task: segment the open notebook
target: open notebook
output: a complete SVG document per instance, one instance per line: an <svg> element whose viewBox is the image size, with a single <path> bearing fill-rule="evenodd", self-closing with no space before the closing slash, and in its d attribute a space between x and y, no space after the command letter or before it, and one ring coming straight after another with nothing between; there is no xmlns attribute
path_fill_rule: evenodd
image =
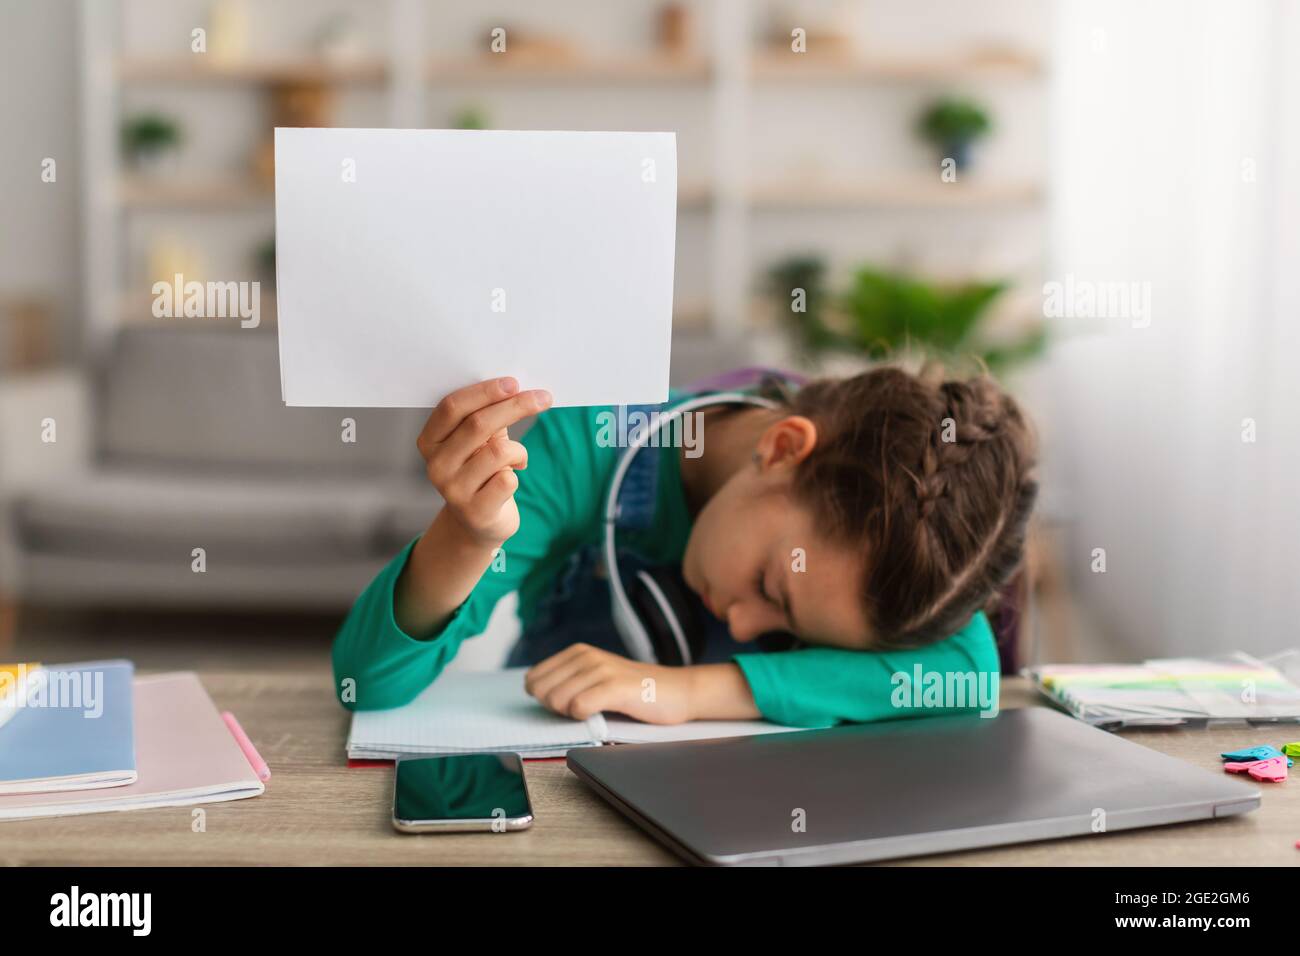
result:
<svg viewBox="0 0 1300 956"><path fill-rule="evenodd" d="M524 667L497 671L445 673L408 705L387 710L355 712L347 745L350 759L395 759L407 755L477 752L517 752L529 758L561 756L570 749L612 743L642 743L749 735L802 729L761 721L703 721L664 726L598 714L585 721L571 720L548 711L524 690Z"/></svg>
<svg viewBox="0 0 1300 956"><path fill-rule="evenodd" d="M176 806L241 799L261 794L265 788L196 675L188 671L135 678L134 682L136 781L128 785L97 789L48 793L0 795L0 820Z"/></svg>

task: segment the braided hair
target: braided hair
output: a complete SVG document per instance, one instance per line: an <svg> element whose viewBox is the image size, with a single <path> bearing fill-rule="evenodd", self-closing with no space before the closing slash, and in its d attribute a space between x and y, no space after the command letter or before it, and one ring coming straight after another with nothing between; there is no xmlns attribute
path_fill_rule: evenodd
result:
<svg viewBox="0 0 1300 956"><path fill-rule="evenodd" d="M940 381L929 369L917 375L896 367L880 367L846 379L819 379L796 388L770 379L763 388L792 414L808 416L818 427L818 443L795 471L792 494L810 509L817 524L832 540L865 554L865 573L860 588L877 649L916 647L937 641L961 629L975 612L988 605L1022 561L1027 522L1037 494L1034 438L1018 404L986 375L963 381Z"/></svg>

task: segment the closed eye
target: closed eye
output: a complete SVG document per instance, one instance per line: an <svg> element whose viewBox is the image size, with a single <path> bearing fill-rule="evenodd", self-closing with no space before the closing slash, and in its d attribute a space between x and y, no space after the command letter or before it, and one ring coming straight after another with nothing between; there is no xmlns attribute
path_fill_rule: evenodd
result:
<svg viewBox="0 0 1300 956"><path fill-rule="evenodd" d="M784 597L777 598L773 598L768 595L766 588L765 572L760 572L756 580L756 587L761 597L780 610L783 614L788 625L793 629L794 625L793 619L788 602Z"/></svg>

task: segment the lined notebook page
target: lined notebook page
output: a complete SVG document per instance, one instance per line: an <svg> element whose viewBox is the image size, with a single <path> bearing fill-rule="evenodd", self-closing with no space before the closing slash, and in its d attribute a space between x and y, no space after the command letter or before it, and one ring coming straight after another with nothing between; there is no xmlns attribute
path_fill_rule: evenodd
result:
<svg viewBox="0 0 1300 956"><path fill-rule="evenodd" d="M517 751L534 756L560 754L572 747L598 745L605 737L605 719L599 714L586 721L571 720L548 711L524 690L524 668L485 672L456 672L444 674L407 706L387 710L354 712L347 753L354 758L381 757L405 754Z"/></svg>

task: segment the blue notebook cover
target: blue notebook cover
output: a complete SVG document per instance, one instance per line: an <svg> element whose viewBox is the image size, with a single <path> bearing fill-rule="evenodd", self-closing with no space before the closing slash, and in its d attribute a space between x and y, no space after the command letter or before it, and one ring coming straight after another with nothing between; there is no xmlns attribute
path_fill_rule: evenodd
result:
<svg viewBox="0 0 1300 956"><path fill-rule="evenodd" d="M27 793L109 787L136 782L133 682L133 665L130 661L112 660L76 664L44 666L39 680L29 692L24 703L0 731L0 793Z"/></svg>

